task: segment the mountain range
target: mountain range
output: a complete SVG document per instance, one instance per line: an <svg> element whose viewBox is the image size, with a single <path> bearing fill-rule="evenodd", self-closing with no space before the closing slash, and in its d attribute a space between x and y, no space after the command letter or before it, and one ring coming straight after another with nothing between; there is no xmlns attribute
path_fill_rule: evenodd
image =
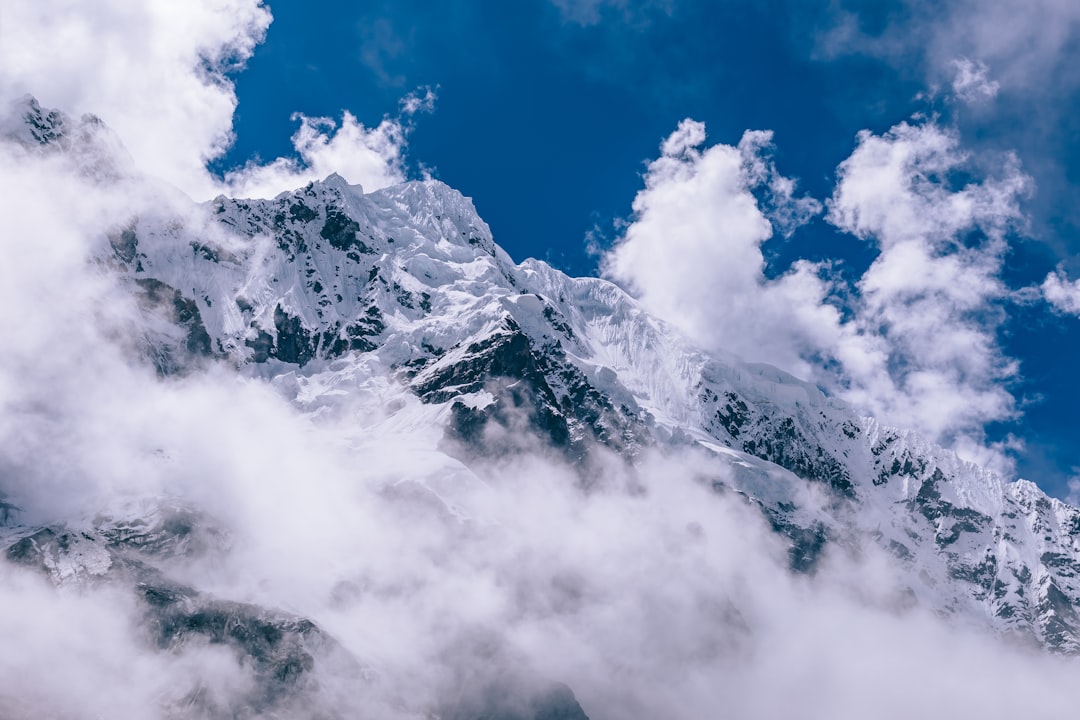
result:
<svg viewBox="0 0 1080 720"><path fill-rule="evenodd" d="M268 386L311 423L347 423L359 407L402 435L430 436L439 451L464 472L488 462L540 455L565 468L576 493L647 492L632 485L614 490L608 476L629 477L655 457L691 460L694 471L667 481L693 484L759 518L784 555L787 572L803 578L827 572L831 558L880 556L894 585L878 601L895 614L917 608L1011 644L1069 656L1080 650L1080 510L1047 495L1033 482L1000 477L907 430L887 426L775 367L705 352L648 312L623 288L598 277L571 278L541 260L516 263L499 247L468 197L437 180L414 181L370 192L333 175L270 199L217 198L204 203L173 199L158 210L115 218L111 231L95 239L89 262L120 288L136 310L136 325L122 341L164 384L216 371ZM175 572L229 547L229 532L208 509L182 498L151 496L46 521L25 517L23 500L11 491L0 500L0 546L8 562L33 569L62 589L102 583L127 588L154 652L175 653L196 642L226 648L252 672L253 683L227 703L192 690L176 713L227 717L290 716L326 689L322 668L378 685L381 672L336 639L320 620L195 585L190 572ZM100 184L144 183L109 130L96 117L72 118L25 98L2 127L6 140L34 157L64 156ZM467 682L417 718L584 718L597 712L578 701L573 677L545 677L504 667L492 676ZM418 492L461 523L484 523L443 481L420 482Z"/></svg>

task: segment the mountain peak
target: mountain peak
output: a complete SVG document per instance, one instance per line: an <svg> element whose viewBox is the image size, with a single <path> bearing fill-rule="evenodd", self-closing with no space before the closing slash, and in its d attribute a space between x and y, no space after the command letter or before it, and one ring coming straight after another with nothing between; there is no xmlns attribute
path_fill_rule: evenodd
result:
<svg viewBox="0 0 1080 720"><path fill-rule="evenodd" d="M82 174L104 180L114 180L135 171L132 158L117 135L95 114L83 114L77 121L58 109L43 108L34 96L27 94L11 102L0 116L0 137L14 143L25 151L50 155L64 155L71 159Z"/></svg>

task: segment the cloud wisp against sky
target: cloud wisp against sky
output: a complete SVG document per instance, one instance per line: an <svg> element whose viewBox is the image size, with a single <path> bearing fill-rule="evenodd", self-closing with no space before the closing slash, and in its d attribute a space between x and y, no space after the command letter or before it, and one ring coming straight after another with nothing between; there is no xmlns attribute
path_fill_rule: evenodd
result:
<svg viewBox="0 0 1080 720"><path fill-rule="evenodd" d="M293 147L299 158L279 158L267 164L252 162L240 169L227 172L224 179L226 189L231 196L268 198L315 180L320 180L333 173L341 175L351 184L362 186L367 193L407 180L403 152L411 126L410 118L418 111L432 111L436 95L428 88L421 93L410 94L401 100L401 112L397 118L385 118L375 127L367 128L346 110L339 126L330 117L310 118L301 114L294 116L301 124L292 138Z"/></svg>

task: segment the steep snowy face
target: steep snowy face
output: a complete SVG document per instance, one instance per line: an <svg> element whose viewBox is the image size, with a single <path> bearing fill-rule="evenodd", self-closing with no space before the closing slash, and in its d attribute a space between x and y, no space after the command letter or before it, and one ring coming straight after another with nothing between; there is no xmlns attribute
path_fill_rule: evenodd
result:
<svg viewBox="0 0 1080 720"><path fill-rule="evenodd" d="M275 360L304 367L313 361L330 361L350 351L371 351L412 330L433 313L452 315L442 327L428 322L429 344L444 343L453 331L451 321L484 315L484 291L509 263L497 255L488 230L462 196L437 183L406 185L366 196L334 175L326 180L266 202L217 198L206 207L210 225L195 229L177 227L172 219L138 219L121 233L122 259L136 280L150 276L195 301L201 322L213 339L212 352L227 355L242 363ZM391 363L407 361L414 350L399 345ZM393 312L396 326L388 333L385 311ZM432 306L434 287L443 289L437 309Z"/></svg>
<svg viewBox="0 0 1080 720"><path fill-rule="evenodd" d="M813 574L827 556L879 552L899 580L895 606L919 605L975 626L1068 653L1080 651L1080 511L1048 497L1030 482L1008 482L908 432L885 427L775 368L704 353L643 309L618 286L597 278L572 278L535 259L516 264L499 248L468 198L438 181L412 182L370 193L335 175L270 200L218 198L200 205L170 202L121 218L100 242L95 259L137 300L137 349L165 377L225 367L272 386L311 419L346 416L355 405L378 409L379 423L403 433L434 435L456 465L441 465L424 489L449 516L466 518L450 485L476 461L544 450L573 467L584 491L602 483L612 457L628 468L648 453L697 458L715 471L692 479L757 509L786 546L792 571ZM0 498L0 537L9 561L38 568L56 583L115 581L132 584L162 649L203 641L228 646L251 660L257 682L245 705L282 713L318 688L308 677L313 665L327 664L370 681L369 670L309 619L219 597L176 578L171 570L218 554L230 539L196 508L164 501L133 505L43 528L18 525L17 498ZM26 100L3 132L30 152L75 154L80 166L104 183L131 177L98 120L76 121ZM585 717L572 694L562 686L534 688L527 682L533 717ZM484 687L449 717L520 717L492 705L506 688Z"/></svg>

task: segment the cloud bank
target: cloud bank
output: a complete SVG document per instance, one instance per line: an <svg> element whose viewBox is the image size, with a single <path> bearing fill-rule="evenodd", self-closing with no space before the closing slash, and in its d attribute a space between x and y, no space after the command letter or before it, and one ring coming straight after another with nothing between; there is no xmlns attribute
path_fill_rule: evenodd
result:
<svg viewBox="0 0 1080 720"><path fill-rule="evenodd" d="M237 103L229 72L242 66L262 40L271 20L270 11L258 0L233 0L171 4L135 4L121 0L88 3L64 1L42 3L29 0L12 0L0 13L0 94L9 99L29 92L49 107L61 107L73 115L95 113L123 137L138 166L198 197L212 193L212 181L206 170L206 162L220 155L231 142L233 113Z"/></svg>

